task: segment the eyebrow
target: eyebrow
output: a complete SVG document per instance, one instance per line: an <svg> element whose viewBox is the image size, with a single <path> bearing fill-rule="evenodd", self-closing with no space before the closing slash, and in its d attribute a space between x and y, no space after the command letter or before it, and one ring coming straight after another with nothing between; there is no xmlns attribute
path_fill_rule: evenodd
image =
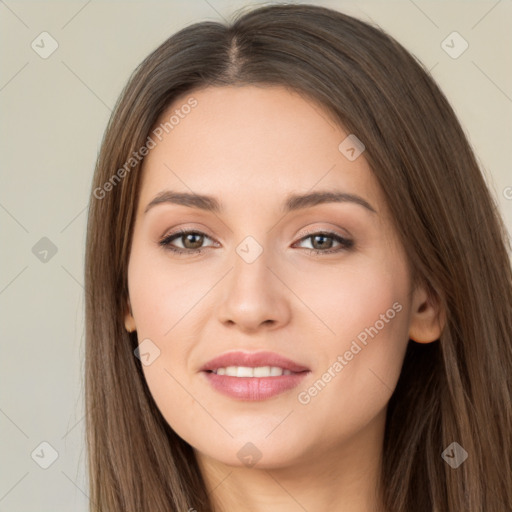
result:
<svg viewBox="0 0 512 512"><path fill-rule="evenodd" d="M378 212L364 199L358 195L336 191L318 191L304 194L292 194L288 196L283 204L283 212L289 212L307 208L326 203L341 203L348 202L357 204L376 214ZM215 197L206 195L184 192L178 192L166 190L158 194L145 208L144 214L154 207L161 204L175 204L203 210L219 214L223 211L221 204Z"/></svg>

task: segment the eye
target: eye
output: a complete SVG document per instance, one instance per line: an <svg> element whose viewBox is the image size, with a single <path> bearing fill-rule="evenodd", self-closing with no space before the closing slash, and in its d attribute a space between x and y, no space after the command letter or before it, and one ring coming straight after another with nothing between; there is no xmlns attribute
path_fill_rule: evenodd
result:
<svg viewBox="0 0 512 512"><path fill-rule="evenodd" d="M216 245L202 246L206 238L212 240L206 234L199 231L189 230L182 230L167 235L158 242L160 246L175 253L180 255L201 253L206 247L210 247ZM333 232L317 232L309 233L293 246L303 241L311 240L314 248L304 248L309 252L317 255L322 254L337 253L342 251L351 249L354 245L353 241ZM177 247L171 244L176 240L182 240L182 247ZM333 243L338 243L340 247L332 249Z"/></svg>
<svg viewBox="0 0 512 512"><path fill-rule="evenodd" d="M178 254L184 254L199 253L206 247L201 247L205 239L211 239L205 234L198 231L188 230L181 230L166 236L159 241L159 245L164 247L166 249ZM176 247L170 244L175 240L178 240L181 239L183 243L183 247Z"/></svg>
<svg viewBox="0 0 512 512"><path fill-rule="evenodd" d="M335 232L321 232L308 233L308 235L299 240L304 241L311 240L313 248L305 248L310 252L317 255L322 254L336 253L353 248L354 244L353 240L343 237ZM332 249L333 241L337 242L340 246L340 247Z"/></svg>

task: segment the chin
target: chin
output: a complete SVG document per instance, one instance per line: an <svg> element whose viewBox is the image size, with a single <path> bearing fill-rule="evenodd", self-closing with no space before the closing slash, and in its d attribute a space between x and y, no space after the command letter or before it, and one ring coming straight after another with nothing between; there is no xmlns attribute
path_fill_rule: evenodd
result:
<svg viewBox="0 0 512 512"><path fill-rule="evenodd" d="M196 443L187 442L193 446L195 451L200 453L208 458L231 467L243 468L274 469L291 465L299 459L304 449L304 443L297 443L288 437L280 437L276 435L272 440L273 433L267 438L267 433L251 434L249 429L242 435L231 438L227 434L223 440L216 439L213 447L211 443L200 442Z"/></svg>

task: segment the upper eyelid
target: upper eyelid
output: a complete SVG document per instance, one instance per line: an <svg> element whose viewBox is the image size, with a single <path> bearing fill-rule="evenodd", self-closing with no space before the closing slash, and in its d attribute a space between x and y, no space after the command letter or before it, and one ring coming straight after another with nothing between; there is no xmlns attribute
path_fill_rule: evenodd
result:
<svg viewBox="0 0 512 512"><path fill-rule="evenodd" d="M332 229L323 229L319 228L321 229L313 229L301 234L300 238L298 239L302 239L315 234L326 234L330 236L335 235L341 238L345 239L349 239L352 237L349 235L345 235L331 228Z"/></svg>

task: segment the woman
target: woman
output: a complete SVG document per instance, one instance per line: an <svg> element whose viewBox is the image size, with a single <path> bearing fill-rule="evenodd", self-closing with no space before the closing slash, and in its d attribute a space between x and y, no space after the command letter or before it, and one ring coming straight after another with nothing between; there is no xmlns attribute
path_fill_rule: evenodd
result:
<svg viewBox="0 0 512 512"><path fill-rule="evenodd" d="M211 22L194 24L173 35L142 62L122 93L105 134L94 177L88 223L86 265L86 394L91 510L114 511L334 510L355 512L512 511L511 377L512 371L512 281L504 226L461 127L442 92L417 61L391 37L362 21L312 4L258 7L227 26Z"/></svg>

